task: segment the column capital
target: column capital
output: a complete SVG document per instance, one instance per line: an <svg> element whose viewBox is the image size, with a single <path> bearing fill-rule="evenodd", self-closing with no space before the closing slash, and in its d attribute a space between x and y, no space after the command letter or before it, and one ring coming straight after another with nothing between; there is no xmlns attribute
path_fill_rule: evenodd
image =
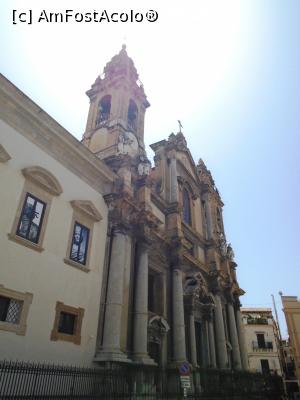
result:
<svg viewBox="0 0 300 400"><path fill-rule="evenodd" d="M234 305L234 297L231 291L226 290L224 293L225 297L225 298L229 304Z"/></svg>
<svg viewBox="0 0 300 400"><path fill-rule="evenodd" d="M203 304L201 308L202 318L205 321L211 321L212 319L212 312L214 305L212 304Z"/></svg>
<svg viewBox="0 0 300 400"><path fill-rule="evenodd" d="M121 235L125 235L123 236L129 235L131 231L129 226L121 222L117 223L113 223L112 226L112 236Z"/></svg>
<svg viewBox="0 0 300 400"><path fill-rule="evenodd" d="M138 247L138 251L143 251L148 252L151 247L152 242L148 241L148 240L143 238L139 238L137 242Z"/></svg>

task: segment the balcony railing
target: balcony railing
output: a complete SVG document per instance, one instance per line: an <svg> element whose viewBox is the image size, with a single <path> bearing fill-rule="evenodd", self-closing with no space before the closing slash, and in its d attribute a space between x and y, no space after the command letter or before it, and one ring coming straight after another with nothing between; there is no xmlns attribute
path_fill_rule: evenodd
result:
<svg viewBox="0 0 300 400"><path fill-rule="evenodd" d="M271 341L266 342L263 344L253 341L252 343L252 347L253 351L260 352L272 352L273 350L273 342Z"/></svg>
<svg viewBox="0 0 300 400"><path fill-rule="evenodd" d="M268 325L268 319L266 318L247 318L247 324L255 324L264 325Z"/></svg>

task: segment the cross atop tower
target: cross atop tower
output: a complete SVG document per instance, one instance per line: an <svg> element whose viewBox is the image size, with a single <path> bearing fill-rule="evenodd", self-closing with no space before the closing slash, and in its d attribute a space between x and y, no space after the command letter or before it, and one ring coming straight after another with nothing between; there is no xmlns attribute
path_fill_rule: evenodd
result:
<svg viewBox="0 0 300 400"><path fill-rule="evenodd" d="M180 120L178 120L179 128L179 133L182 133L182 128L183 128L182 124Z"/></svg>

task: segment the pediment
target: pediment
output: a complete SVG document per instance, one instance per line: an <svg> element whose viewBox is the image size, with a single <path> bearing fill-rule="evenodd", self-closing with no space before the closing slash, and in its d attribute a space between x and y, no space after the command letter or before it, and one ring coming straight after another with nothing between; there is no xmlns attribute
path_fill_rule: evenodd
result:
<svg viewBox="0 0 300 400"><path fill-rule="evenodd" d="M183 171L183 173L187 173L187 175L191 178L196 182L197 182L198 178L196 172L196 167L193 161L187 152L182 152L177 154L177 159Z"/></svg>
<svg viewBox="0 0 300 400"><path fill-rule="evenodd" d="M56 196L60 195L63 191L62 187L59 182L53 174L44 168L39 166L34 166L32 167L28 167L23 169L22 172L25 177L25 178L30 180L37 185L41 187L45 190L51 194Z"/></svg>
<svg viewBox="0 0 300 400"><path fill-rule="evenodd" d="M0 145L0 162L6 162L11 159L11 156L9 154L1 144Z"/></svg>
<svg viewBox="0 0 300 400"><path fill-rule="evenodd" d="M72 200L71 203L72 207L85 214L85 216L93 220L94 221L98 222L103 219L100 213L91 201L87 200Z"/></svg>

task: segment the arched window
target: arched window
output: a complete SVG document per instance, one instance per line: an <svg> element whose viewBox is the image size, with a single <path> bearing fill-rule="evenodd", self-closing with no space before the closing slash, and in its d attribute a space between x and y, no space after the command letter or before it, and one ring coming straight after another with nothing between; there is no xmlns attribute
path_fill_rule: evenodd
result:
<svg viewBox="0 0 300 400"><path fill-rule="evenodd" d="M222 232L223 230L223 228L222 217L220 208L218 206L217 211L217 227L219 232Z"/></svg>
<svg viewBox="0 0 300 400"><path fill-rule="evenodd" d="M98 104L98 108L96 122L96 126L99 126L104 123L107 122L110 116L111 104L111 95L106 95L100 100Z"/></svg>
<svg viewBox="0 0 300 400"><path fill-rule="evenodd" d="M132 100L130 100L128 108L128 113L127 117L128 121L128 128L136 132L137 128L137 124L138 110L136 103Z"/></svg>
<svg viewBox="0 0 300 400"><path fill-rule="evenodd" d="M183 220L186 224L191 225L191 208L190 197L188 191L184 187L183 192Z"/></svg>

